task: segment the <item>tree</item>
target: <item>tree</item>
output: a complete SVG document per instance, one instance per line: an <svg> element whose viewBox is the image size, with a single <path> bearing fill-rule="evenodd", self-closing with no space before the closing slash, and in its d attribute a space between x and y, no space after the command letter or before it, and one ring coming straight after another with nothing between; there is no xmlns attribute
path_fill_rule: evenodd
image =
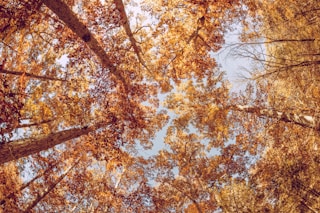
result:
<svg viewBox="0 0 320 213"><path fill-rule="evenodd" d="M91 42L89 46L98 55L98 59L102 59L102 64L92 64L96 61L90 61L92 55L85 51L85 45L77 40L76 36L70 36L70 31L51 13L40 3L35 7L28 8L29 2L13 2L12 5L4 3L2 8L4 12L10 11L26 14L24 18L27 24L18 29L13 25L5 26L2 32L4 36L2 53L4 57L18 55L20 60L15 61L8 59L3 69L14 85L19 85L22 89L27 91L27 95L24 100L25 105L21 112L23 119L28 121L27 125L17 125L13 127L30 127L24 138L8 143L2 144L2 153L6 150L13 155L11 147L19 144L25 147L15 149L18 153L15 158L2 156L4 161L15 159L42 151L46 154L56 153L55 149L47 150L57 144L91 132L100 140L93 139L85 145L95 158L107 157L108 150L113 153L117 148L110 144L132 143L138 137L142 143L150 143L148 139L156 129L153 122L159 127L165 122L165 118L161 112L159 117L151 107L139 105L155 92L155 85L138 82L132 72L129 77L134 81L129 83L123 82L113 83L120 79L110 80L107 70L112 70L115 62L120 67L121 62L117 57L125 56L128 52L125 44L112 55L110 64L107 60L106 54L108 46L106 51L101 52L102 46L96 42ZM97 87L91 90L95 93L88 95L89 78L97 82L97 85L103 84L102 89L110 90L107 94ZM75 18L72 20L89 30L70 10L66 4L60 2L69 16ZM68 61L66 67L61 67L57 61L63 54L68 55ZM40 209L44 207L40 204L35 196L35 202L20 209L34 208L36 204ZM121 72L129 69L136 64L126 58L123 63L128 60L130 66L122 65ZM21 44L20 40L28 40L22 45L16 45L22 49L17 51L11 47L16 43ZM113 127L103 129L99 128L103 122L112 124ZM30 9L38 19L33 19L27 15ZM28 59L30 67L23 66L24 57ZM16 18L15 13L7 12L11 16L7 19L12 20ZM37 155L33 155L30 162L37 162ZM94 101L97 105L91 108L93 97L98 98ZM22 74L14 72L6 72L10 70L21 70ZM116 112L116 114L106 118L110 111ZM84 58L90 58L79 65L79 61ZM55 196L54 200L59 201L63 196ZM29 188L32 198L35 188ZM40 47L33 49L29 52L29 46ZM53 82L62 77L65 81ZM122 43L124 39L118 36L118 41ZM100 74L104 74L98 81L96 79ZM24 50L27 54L21 57ZM31 148L31 152L27 153L26 150ZM146 131L141 134L141 128ZM77 184L75 178L72 184ZM22 165L25 163L21 162L16 165ZM111 48L118 48L121 44ZM41 47L39 43L46 44ZM110 37L115 36L111 32ZM60 41L54 41L57 37ZM84 80L83 75L88 76ZM50 196L54 196L51 190ZM37 198L43 199L43 195ZM43 43L44 39L49 42ZM94 132L99 129L98 134ZM59 206L57 202L55 208ZM85 168L82 174L85 174ZM46 143L50 141L54 143Z"/></svg>
<svg viewBox="0 0 320 213"><path fill-rule="evenodd" d="M38 195L34 201L23 211L25 212L29 212L43 199L58 185L71 170L79 163L79 158L70 168L53 183L40 195L39 193Z"/></svg>
<svg viewBox="0 0 320 213"><path fill-rule="evenodd" d="M263 155L263 156L252 169L252 181L254 182L256 190L264 196L266 200L274 200L273 207L275 211L294 211L317 212L319 208L319 188L317 187L319 182L318 174L319 170L317 164L319 159L317 148L319 143L317 133L310 131L301 131L301 128L291 128L287 130L282 128L280 131L272 130L273 140Z"/></svg>
<svg viewBox="0 0 320 213"><path fill-rule="evenodd" d="M26 123L37 123L41 125L31 127L31 131L36 131L47 134L49 129L55 130L64 121L61 121L62 116L66 116L61 114L61 108L62 104L65 100L61 100L61 96L65 96L68 90L68 99L72 96L78 96L83 92L84 80L80 81L75 79L71 80L68 74L72 72L77 73L71 70L67 71L56 62L63 54L62 49L51 43L52 39L52 33L46 33L47 29L42 24L48 23L49 20L45 18L43 14L39 13L41 3L37 2L33 4L28 1L24 2L12 2L12 5L3 3L3 12L6 16L10 24L5 27L2 32L2 55L5 59L2 64L1 69L13 88L19 89L21 94L21 101L23 104L19 111L20 115L20 120ZM21 125L17 124L12 128L8 128L5 132L11 132ZM23 24L17 28L14 22L19 19ZM54 120L57 122L50 122L50 127L43 121ZM72 109L72 102L68 102L69 109ZM36 45L39 48L29 48ZM53 97L49 101L48 96ZM46 40L50 42L42 42ZM77 84L76 88L73 84ZM17 19L20 14L21 17Z"/></svg>
<svg viewBox="0 0 320 213"><path fill-rule="evenodd" d="M17 14L22 13L25 24L18 28L11 25L5 26L3 31L4 35L4 48L9 47L5 52L8 55L12 53L18 54L22 51L27 51L30 46L48 38L53 38L53 33L57 32L61 32L60 41L53 44L53 48L48 44L33 51L28 59L34 67L30 68L36 72L30 72L20 75L20 80L23 81L23 88L34 88L34 94L25 100L25 105L22 117L26 117L30 123L39 123L38 129L33 128L31 134L39 134L48 135L49 129L56 130L62 125L69 128L76 123L85 123L81 126L87 126L91 116L89 112L93 100L97 104L117 107L118 104L128 106L123 110L123 114L118 112L116 116L127 122L131 122L136 130L146 128L144 122L137 122L146 118L142 115L145 114L152 109L150 107L140 106L139 102L146 101L148 96L155 95L155 86L149 84L141 83L141 74L133 69L135 64L139 64L146 72L150 72L142 58L142 52L147 53L151 47L150 45L156 46L159 45L146 42L140 47L137 46L137 42L128 23L128 19L122 2L118 0L116 6L118 11L113 11L110 5L111 14L115 14L119 13L119 19L111 20L109 24L116 27L122 25L133 49L133 53L139 58L134 62L127 59L130 53L124 47L124 52L120 49L119 53L109 56L104 49L115 49L109 44L104 44L97 40L102 38L96 35L95 29L89 30L89 27L85 25L69 7L64 1L45 1L44 3L51 11L42 6L41 2L35 2L34 6L29 6L30 2L16 2L12 5L4 5L3 10L9 20L13 20ZM57 60L57 56L53 53L58 51L60 55L64 53L68 55L70 61L75 61L67 64L72 65L89 55L88 51L80 51L81 55L73 55L77 51L83 49L87 46L97 57L101 64L95 66L98 71L88 78L92 78L96 80L97 86L93 88L94 99L87 95L86 100L82 99L80 107L85 107L85 116L73 121L78 115L74 117L74 113L78 114L80 110L78 96L83 96L88 84L82 89L78 85L74 86L74 80L69 78L70 71L65 72L64 69L60 69L65 76L65 83L51 82L26 81L25 76L32 77L40 80L39 70L52 66L48 63L53 62L53 67L58 69ZM192 33L186 42L187 46L190 41L199 37L208 45L212 44L217 45L222 42L221 35L205 41L205 36L200 34L200 30L207 34L211 30L223 31L219 27L222 23L217 23L214 28L210 27L210 20L206 25L205 18L201 19L193 15L189 22L196 26L196 35ZM108 102L105 98L101 98L100 94L105 92L100 88L106 84L110 84L109 90L116 89L118 101L113 103ZM216 65L209 57L210 48L205 47L202 54L208 60L201 59L203 64L202 67L208 71L208 75L212 75L209 70ZM8 59L4 71L13 70L27 70L22 61L22 57L19 62L14 62ZM174 64L186 63L182 61L178 63L174 62L176 57L181 53L183 47L176 50L176 56L166 59L167 68L162 69L164 73L172 69ZM199 12L209 13L210 4L203 5L188 3L183 11L187 11L195 6L199 8ZM162 77L158 78L157 72L153 72L153 76L147 75L158 81L163 89L169 85L170 78L166 78L165 82ZM94 5L99 7L100 2L95 2L91 4L84 4L84 9L78 13L82 14L86 14L93 19L88 13L90 8ZM121 31L119 29L107 35L115 40L117 35L118 42L124 42L125 38L121 38ZM18 47L22 50L14 50L8 43L21 42L24 38L28 43ZM74 110L67 110L68 116L60 113L66 111L65 106L59 102L63 101L70 106L76 105ZM72 31L74 40L67 40L62 37L66 35L64 29ZM105 69L109 70L111 74L116 75L115 81L120 80L120 85L109 79L104 79L109 75ZM58 86L66 86L66 90L73 89L71 95L56 90ZM228 7L237 9L238 3L233 4L218 4L220 8ZM199 52L195 53L193 48L188 50L190 57L200 57ZM50 80L54 81L61 78L44 76L42 80ZM14 4L21 6L18 10L11 8ZM175 27L171 28L168 34L176 32ZM156 64L162 64L165 62L154 59ZM156 30L162 28L162 21L160 21ZM51 26L52 31L45 30L46 25ZM80 45L72 45L79 42L76 37L81 39ZM34 15L35 21L33 22L29 13ZM4 32L8 32L12 29L12 33L7 36ZM64 46L68 46L67 52L61 48ZM130 76L124 70L132 70ZM155 125L159 125L159 119L155 119ZM95 68L91 65L84 68L85 69ZM175 72L182 69L180 64L181 68L175 67ZM13 75L18 73L6 72L6 74ZM170 50L165 50L161 52L166 54ZM190 69L195 71L199 69L195 67ZM135 101L126 97L134 97ZM226 12L222 9L221 13L222 15ZM164 18L168 13L162 14ZM29 39L29 34L34 39ZM47 120L52 121L48 125ZM146 137L140 139L146 141ZM105 109L101 108L102 114ZM113 96L115 91L109 95ZM115 67L115 64L122 65ZM197 20L193 24L192 20ZM35 107L36 103L40 107ZM64 22L65 26L60 22ZM131 115L127 115L128 111ZM39 97L41 100L39 104ZM141 31L142 34L146 33ZM73 69L73 67L67 67Z"/></svg>
<svg viewBox="0 0 320 213"><path fill-rule="evenodd" d="M1 132L7 140L0 144L0 162L6 170L1 174L12 189L1 187L0 205L7 211L43 212L62 211L158 212L265 211L318 211L318 185L315 147L320 124L315 104L306 110L304 105L311 100L301 98L304 104L289 101L301 76L310 77L308 69L318 65L318 60L308 58L317 56L317 27L311 27L312 36L300 35L295 36L284 24L278 24L288 16L300 17L298 7L304 3L298 3L284 11L279 1L264 3L253 1L155 1L127 2L119 0L112 1L24 0L0 3L0 16L6 21L0 24L1 79L4 83L1 93L4 108L9 109L1 114ZM272 14L258 14L259 26L251 31L246 40L254 45L262 42L253 34L258 28L268 40L261 41L267 46L268 59L265 72L255 86L249 85L244 93L230 95L229 84L212 55L212 51L218 51L224 45L224 34L232 28L232 24L246 21L245 12L256 13L261 8L272 8ZM166 146L149 159L142 156L141 149L148 149L161 140L154 137L160 129L167 132L163 139ZM291 61L297 54L292 47L296 44L301 45L305 52L310 44L314 51L306 53L305 59ZM281 106L279 88L287 82L287 99ZM269 37L272 23L277 23L279 35ZM309 13L317 12L317 4L307 3ZM292 70L297 80L293 81L293 77L281 70ZM304 147L298 144L313 137L315 142L307 142ZM290 53L293 58L282 58L283 53ZM165 104L160 106L159 93ZM296 26L301 26L307 22L298 22ZM296 75L298 67L304 71ZM135 8L142 11L138 14L134 13ZM308 21L312 20L312 14L308 14ZM25 172L30 173L26 181ZM280 154L289 150L284 156Z"/></svg>
<svg viewBox="0 0 320 213"><path fill-rule="evenodd" d="M88 84L83 89L80 87L82 83L75 86L74 84L80 81L70 80L66 79L64 84L54 83L53 88L47 83L40 82L41 86L37 85L32 96L27 100L23 111L28 120L34 123L43 124L45 120L52 120L48 127L47 124L41 125L47 129L40 130L41 134L48 135L48 129L55 130L62 125L68 127L75 125L89 126L90 118L90 108L93 101L89 96L84 93ZM85 25L81 23L80 19L74 14L64 2L55 2L47 1L46 4L68 25L75 34L81 38L87 33L91 33ZM118 72L113 65L114 62L109 61L108 57L100 44L93 37L90 39L85 41L102 62L102 67L108 68L113 72ZM141 86L143 89L150 88L150 90L144 90L152 92L152 85L149 86L145 84L141 85L136 84L130 87L130 91L135 93L135 98L138 95L147 96L146 94L139 92ZM65 92L57 90L57 86L63 86L68 90L73 89L66 95ZM31 74L21 74L22 77L26 76L40 78L38 75ZM36 34L26 27L21 30L23 31L27 31L27 33ZM132 103L127 99L124 104L127 105L137 105ZM40 15L44 23L47 22L47 18ZM59 23L57 27L58 32L63 29ZM9 67L13 65L13 64L7 61L5 66ZM49 48L49 57L47 53L45 58L50 57L57 57L50 55L51 51ZM128 118L137 125L137 119ZM56 78L44 77L43 79L57 80ZM117 97L120 99L126 98L121 94ZM34 39L29 41L34 44L38 41ZM126 91L128 86L123 82L122 83ZM36 82L31 82L28 87L32 89L32 83L38 83ZM61 48L59 45L64 45L59 42L56 48ZM6 72L6 74L17 74L12 72ZM44 66L47 66L48 60L46 60ZM35 107L35 103L41 106L39 107ZM61 13L61 8L63 8L64 13ZM44 100L39 102L39 97ZM116 77L121 80L121 76ZM145 96L141 98L145 101ZM47 91L46 91L42 88L47 88ZM68 59L72 58L71 54ZM139 111L143 108L139 107ZM57 10L57 5L60 10ZM88 98L84 99L85 95ZM65 17L72 17L69 19ZM17 31L18 34L22 32ZM97 99L95 103L99 102ZM40 26L43 23L39 23ZM80 118L76 120L75 118ZM42 150L41 148L37 150Z"/></svg>
<svg viewBox="0 0 320 213"><path fill-rule="evenodd" d="M20 111L22 109L23 105L22 99L23 97L23 93L20 93L19 89L14 89L9 87L9 80L2 76L1 78L0 97L1 103L0 124L1 122L0 131L0 137L1 141L8 141L9 137L4 134L8 132L15 128L19 123L21 118Z"/></svg>
<svg viewBox="0 0 320 213"><path fill-rule="evenodd" d="M7 143L1 144L1 164L9 161L16 160L20 158L46 150L53 147L58 144L63 143L67 141L72 139L77 138L82 135L85 135L102 127L103 127L102 123L95 126L85 127L80 128L76 128L68 130L64 130L59 132L53 133L41 138L34 138L14 141Z"/></svg>
<svg viewBox="0 0 320 213"><path fill-rule="evenodd" d="M308 1L294 2L290 1L286 2L275 1L265 2L251 1L261 10L258 16L262 21L256 31L243 37L250 45L264 44L265 48L259 55L255 52L247 49L241 53L261 64L261 72L253 74L253 79L257 80L257 88L266 92L267 96L265 100L266 104L282 111L291 111L292 115L296 113L307 113L314 118L318 115L318 103L317 92L318 88L314 83L319 77L315 70L318 65L317 59L318 39L317 33L318 25L313 24L312 20L318 17L318 3ZM298 211L303 212L318 212L318 188L314 187L317 182L318 171L315 166L317 162L318 131L308 130L298 125L285 125L281 123L268 124L263 136L268 142L265 150L250 172L252 186L263 200L271 203L267 204L269 211L278 212ZM236 139L243 140L242 135ZM258 32L263 36L256 37ZM270 12L265 13L266 9Z"/></svg>
<svg viewBox="0 0 320 213"><path fill-rule="evenodd" d="M254 72L252 78L261 81L270 81L268 91L272 105L280 109L284 106L290 105L291 108L297 108L311 111L317 107L316 97L318 93L318 89L316 85L319 77L315 71L319 65L317 56L319 45L319 39L318 34L319 26L314 22L319 15L318 2L300 1L301 2L289 1L283 3L279 1L265 2L251 1L253 10L258 7L258 17L260 25L255 31L255 36L251 37L244 32L243 39L250 44L255 46L262 44L259 53L254 51L258 47L253 47L250 49L246 48L241 50L239 55L251 58L261 65L262 70L257 70L260 72ZM279 89L284 87L286 84L286 91ZM265 13L265 11L273 11L270 13ZM287 101L289 104L282 104ZM253 29L249 25L248 29Z"/></svg>
<svg viewBox="0 0 320 213"><path fill-rule="evenodd" d="M0 200L1 198L0 205L1 209L8 209L15 211L19 211L19 207L18 209L16 203L20 195L21 195L18 189L21 186L22 182L21 178L19 176L18 170L15 164L14 163L10 163L6 165L1 165L0 172L1 187L0 188Z"/></svg>

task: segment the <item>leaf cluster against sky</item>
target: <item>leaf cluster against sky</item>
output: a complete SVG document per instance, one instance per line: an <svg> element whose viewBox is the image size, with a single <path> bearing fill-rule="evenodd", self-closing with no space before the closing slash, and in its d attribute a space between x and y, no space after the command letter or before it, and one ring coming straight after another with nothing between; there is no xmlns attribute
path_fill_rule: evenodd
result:
<svg viewBox="0 0 320 213"><path fill-rule="evenodd" d="M0 104L0 208L6 212L320 212L319 119L319 31L320 4L316 1L273 0L268 1L248 0L187 1L169 0L140 1L24 0L0 1ZM248 63L244 89L240 91L232 90L230 80L214 56L224 51ZM226 44L226 35L240 29L241 33L235 43ZM155 146L159 148L152 156L142 154Z"/></svg>

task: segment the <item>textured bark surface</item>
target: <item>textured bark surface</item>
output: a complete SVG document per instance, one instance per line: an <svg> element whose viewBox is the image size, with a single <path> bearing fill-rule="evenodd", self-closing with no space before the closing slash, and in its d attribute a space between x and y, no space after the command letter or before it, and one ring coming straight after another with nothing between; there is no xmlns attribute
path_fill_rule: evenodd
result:
<svg viewBox="0 0 320 213"><path fill-rule="evenodd" d="M242 105L233 105L229 107L229 108L233 110L246 112L249 113L253 113L261 117L265 117L278 119L282 121L296 123L294 124L300 125L300 126L314 129L318 131L320 130L320 123L318 118L317 117L306 114L299 114L291 112L284 112L273 109L269 109L252 106Z"/></svg>
<svg viewBox="0 0 320 213"><path fill-rule="evenodd" d="M41 76L29 73L23 72L13 71L4 69L0 69L0 73L13 75L24 76L22 75L32 78L34 78L42 80L47 80L62 81L66 81L66 80L58 78L51 77L47 76Z"/></svg>
<svg viewBox="0 0 320 213"><path fill-rule="evenodd" d="M125 8L122 0L114 0L116 7L120 13L123 24L122 25L124 28L127 35L128 36L133 49L140 63L149 71L141 55L141 50L139 46L138 46L135 38L134 37L130 27L130 23L126 13L125 10Z"/></svg>
<svg viewBox="0 0 320 213"><path fill-rule="evenodd" d="M94 36L85 25L81 22L73 11L69 7L64 1L60 0L43 0L43 3L54 13L79 37L85 42L88 46L97 56L101 62L103 67L110 70L111 73L119 80L125 83L123 78L109 59L109 57Z"/></svg>
<svg viewBox="0 0 320 213"><path fill-rule="evenodd" d="M58 132L42 137L38 138L26 139L18 140L2 144L0 144L0 164L21 158L21 157L25 157L29 155L37 153L41 151L46 150L55 146L56 145L63 143L67 141L87 134L103 126L102 124L98 124L93 126L87 127L77 128L65 130Z"/></svg>

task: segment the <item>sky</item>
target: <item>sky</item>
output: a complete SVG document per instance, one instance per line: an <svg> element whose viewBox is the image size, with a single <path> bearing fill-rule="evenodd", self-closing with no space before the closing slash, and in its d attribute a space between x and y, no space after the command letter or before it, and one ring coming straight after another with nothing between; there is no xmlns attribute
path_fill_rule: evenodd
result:
<svg viewBox="0 0 320 213"><path fill-rule="evenodd" d="M212 53L212 55L216 60L221 68L226 74L225 78L228 79L232 86L230 92L238 92L246 88L246 81L240 76L247 76L247 74L243 67L249 67L249 63L247 59L243 59L232 56L232 49L227 47L232 44L240 42L238 37L243 29L239 26L234 26L234 31L230 32L225 35L225 44L220 51L216 53ZM164 139L166 135L167 128L170 126L170 122L174 116L174 112L168 112L171 118L165 127L160 130L156 135L153 141L153 147L149 150L144 150L144 148L138 145L137 148L139 150L139 154L145 157L149 157L154 155L158 153L162 149L169 146L164 143ZM144 11L140 10L139 4L130 4L125 7L127 14L132 14L133 16L137 16ZM136 23L135 22L135 18L128 16L130 23L132 31L134 31ZM145 19L145 24L156 23L157 20ZM164 102L166 95L161 94L159 96L160 102ZM212 152L217 153L216 150ZM163 107L158 110L164 109ZM147 17L149 15L143 15ZM193 132L193 129L189 130ZM104 2L104 0L99 1Z"/></svg>
<svg viewBox="0 0 320 213"><path fill-rule="evenodd" d="M228 46L228 45L239 42L238 37L241 31L241 27L236 27L235 31L230 32L226 34L225 39L226 45L218 52L211 55L216 59L222 70L226 72L226 76L225 78L229 80L232 86L231 92L238 92L245 88L246 84L241 77L245 72L241 67L248 67L249 63L246 59L240 59L232 56L232 51ZM165 127L158 132L153 140L153 147L149 150L145 150L142 146L136 145L140 156L146 157L150 157L155 155L161 150L165 148L170 148L164 142L165 137L167 129L170 125L170 120ZM26 168L23 173L23 181L28 182L33 176L28 168L28 164L26 164ZM68 55L64 55L56 61L59 64L61 64L61 68L64 69L68 62ZM14 139L18 139L19 137L23 135L21 131L16 133ZM164 101L166 95L159 95L160 101ZM168 112L170 117L174 117L174 112ZM214 150L209 153L212 154L218 154L217 150ZM134 14L139 14L139 10L134 9ZM134 20L134 18L127 17L131 20ZM196 130L192 129L191 128L191 132ZM179 171L175 171L177 175ZM133 25L136 23L130 23ZM63 145L60 146L63 147Z"/></svg>
<svg viewBox="0 0 320 213"><path fill-rule="evenodd" d="M225 78L229 80L232 86L231 92L238 92L246 87L246 82L241 79L241 75L245 75L244 71L241 67L248 67L249 63L246 59L242 59L232 56L232 49L227 47L231 44L239 42L238 37L241 31L241 27L235 27L235 30L226 34L225 37L225 43L226 43L220 51L216 53L212 53L212 55L217 61L222 70L226 72ZM156 154L160 150L166 147L164 143L164 139L166 134L167 128L170 124L170 120L166 126L159 131L156 135L153 141L153 145L152 149L148 150L144 150L143 147L138 147L140 153L139 154L145 157L149 157ZM138 5L135 5L138 7L133 7L131 5L126 7L127 13L132 9L134 16L138 15L141 11ZM65 67L68 62L68 58L66 54L56 61L61 64L62 68ZM134 31L134 25L135 25L133 17L128 17L131 23L132 28ZM162 102L165 100L165 95L160 95L159 97ZM174 112L169 112L169 117L174 117ZM191 132L193 131L191 128ZM145 21L148 22L148 20Z"/></svg>
<svg viewBox="0 0 320 213"><path fill-rule="evenodd" d="M226 72L225 78L229 80L232 86L230 92L238 92L244 90L246 87L247 81L241 76L248 76L247 71L243 68L249 68L251 63L247 60L249 59L239 58L232 56L232 49L228 48L231 44L240 42L238 37L241 31L241 27L237 27L234 31L227 33L225 37L225 44L219 52L211 54L217 61L222 70ZM169 145L164 145L164 139L166 134L167 128L170 124L170 120L167 125L159 131L153 141L153 145L152 149L148 150L144 150L143 148L138 146L141 155L145 157L149 157L156 154L160 150ZM160 95L160 101L165 101L165 95ZM174 113L169 113L170 117L174 116ZM215 150L212 154L217 153Z"/></svg>
<svg viewBox="0 0 320 213"><path fill-rule="evenodd" d="M248 77L248 72L244 69L250 69L250 62L248 59L236 57L234 51L230 46L234 45L232 44L240 43L239 36L241 32L242 28L238 25L235 30L226 34L225 37L225 45L217 53L213 53L213 58L214 56L217 61L220 66L221 64L221 69L226 72L226 79L228 79L232 85L231 92L238 92L245 89L247 83L245 79L243 79L243 75Z"/></svg>

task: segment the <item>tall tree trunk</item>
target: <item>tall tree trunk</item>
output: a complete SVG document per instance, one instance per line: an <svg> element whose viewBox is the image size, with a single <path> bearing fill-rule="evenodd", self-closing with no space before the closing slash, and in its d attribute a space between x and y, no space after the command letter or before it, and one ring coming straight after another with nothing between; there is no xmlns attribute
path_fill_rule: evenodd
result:
<svg viewBox="0 0 320 213"><path fill-rule="evenodd" d="M28 213L43 199L58 185L71 170L79 163L79 159L77 159L75 163L61 176L53 183L49 186L49 188L45 190L45 192L40 195L39 193L38 195L34 201L27 207L25 211L22 212L27 213Z"/></svg>
<svg viewBox="0 0 320 213"><path fill-rule="evenodd" d="M78 37L82 39L97 56L101 62L103 67L110 70L110 71L117 79L121 81L125 84L125 80L124 79L113 64L109 59L109 57L94 36L84 24L80 21L76 15L63 0L43 0L43 3L63 21Z"/></svg>
<svg viewBox="0 0 320 213"><path fill-rule="evenodd" d="M255 106L241 105L232 105L228 107L232 110L245 112L249 113L253 113L260 117L273 118L286 122L294 123L303 127L310 128L319 131L320 129L320 120L318 117L306 114L301 114L290 112L284 112L280 111L270 108L263 108Z"/></svg>
<svg viewBox="0 0 320 213"><path fill-rule="evenodd" d="M50 134L50 135L39 138L18 140L6 143L0 145L0 164L33 154L37 153L41 151L46 150L60 144L72 139L85 135L99 128L108 125L104 122L88 127L76 128L62 131ZM317 117L305 114L300 114L289 112L283 112L273 109L268 109L255 106L239 105L232 105L227 108L232 110L244 112L249 113L253 113L261 117L274 118L286 122L294 123L303 127L310 128L319 131L320 129L320 123Z"/></svg>
<svg viewBox="0 0 320 213"><path fill-rule="evenodd" d="M104 121L103 123L99 123L88 127L76 128L71 129L49 134L49 135L43 137L27 139L23 139L10 142L6 143L0 144L0 164L10 161L18 159L22 157L25 157L53 147L56 145L63 143L69 140L74 139L87 134L96 130L97 129L107 125Z"/></svg>
<svg viewBox="0 0 320 213"><path fill-rule="evenodd" d="M23 72L13 71L0 68L0 73L14 75L22 76L26 76L32 78L34 78L42 80L47 80L62 81L66 81L66 80L58 78L51 77L45 76L41 76L29 73Z"/></svg>
<svg viewBox="0 0 320 213"><path fill-rule="evenodd" d="M51 165L43 172L39 174L33 178L28 182L23 184L18 190L14 191L7 195L1 200L0 201L0 205L1 205L5 204L6 200L7 200L14 197L17 194L23 190L28 187L32 184L38 179L43 176L47 174L48 172L53 170L53 168L54 168L61 162L56 162L55 164Z"/></svg>
<svg viewBox="0 0 320 213"><path fill-rule="evenodd" d="M120 12L121 17L123 25L124 28L127 35L128 36L134 51L138 59L139 63L143 65L148 71L150 71L146 65L141 55L141 50L136 41L134 37L130 27L130 23L127 16L124 5L122 0L114 0L114 2L118 11Z"/></svg>

